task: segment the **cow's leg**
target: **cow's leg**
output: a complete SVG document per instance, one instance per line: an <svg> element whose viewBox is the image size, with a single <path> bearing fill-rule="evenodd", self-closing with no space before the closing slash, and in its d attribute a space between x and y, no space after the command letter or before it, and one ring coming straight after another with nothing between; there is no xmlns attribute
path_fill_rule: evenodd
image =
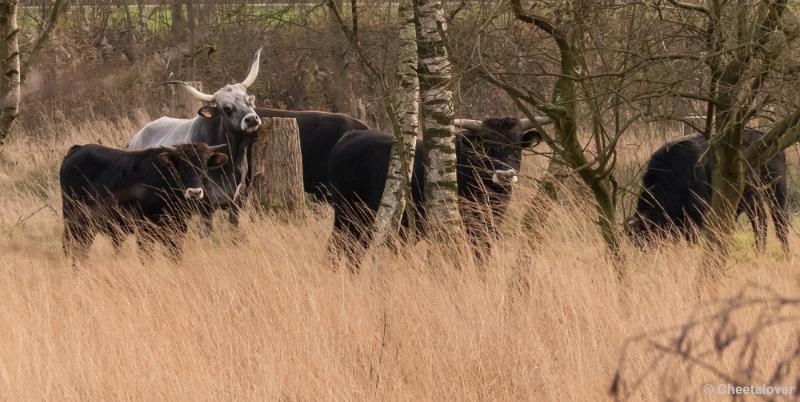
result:
<svg viewBox="0 0 800 402"><path fill-rule="evenodd" d="M140 260L144 266L152 262L155 242L157 234L152 223L147 222L140 226L137 231L137 244L139 248L139 252Z"/></svg>
<svg viewBox="0 0 800 402"><path fill-rule="evenodd" d="M96 233L94 228L89 222L80 220L75 221L68 219L64 222L63 243L63 249L66 257L72 260L71 264L74 267L85 262L88 256L88 252Z"/></svg>
<svg viewBox="0 0 800 402"><path fill-rule="evenodd" d="M768 196L769 206L776 232L776 235L780 242L783 251L785 255L788 255L788 231L789 225L787 213L787 203L785 187L779 183L774 185L772 190Z"/></svg>
<svg viewBox="0 0 800 402"><path fill-rule="evenodd" d="M247 186L243 184L240 184L236 200L232 204L228 212L229 223L234 227L238 227L239 223L239 215L241 211L244 207L247 201L248 195Z"/></svg>
<svg viewBox="0 0 800 402"><path fill-rule="evenodd" d="M182 251L183 239L187 230L187 225L184 223L174 223L169 225L165 225L158 233L158 238L165 248L168 256L176 265L182 258Z"/></svg>
<svg viewBox="0 0 800 402"><path fill-rule="evenodd" d="M759 198L756 202L754 211L755 227L754 232L757 237L756 240L756 246L759 253L764 253L766 248L766 244L768 232L768 223L766 211L763 202Z"/></svg>
<svg viewBox="0 0 800 402"><path fill-rule="evenodd" d="M203 203L200 207L199 215L201 223L200 228L200 232L201 236L206 237L210 235L213 231L213 217L214 211L213 207L209 204Z"/></svg>
<svg viewBox="0 0 800 402"><path fill-rule="evenodd" d="M699 242L700 238L700 228L698 225L691 223L687 223L685 227L682 230L684 234L684 237L689 244L695 245Z"/></svg>
<svg viewBox="0 0 800 402"><path fill-rule="evenodd" d="M350 214L345 214L340 211L335 211L334 222L334 228L328 246L328 253L338 253L346 258L350 270L354 272L357 270L358 264L369 240L365 238L364 227L364 223L354 218Z"/></svg>
<svg viewBox="0 0 800 402"><path fill-rule="evenodd" d="M88 256L88 252L96 233L96 228L93 224L86 206L78 202L74 201L67 195L62 195L63 200L62 209L64 220L64 227L62 239L63 250L66 257L71 260L71 264L74 268L80 263L84 263Z"/></svg>
<svg viewBox="0 0 800 402"><path fill-rule="evenodd" d="M491 253L492 243L497 241L500 237L496 226L500 223L504 211L493 209L487 204L474 202L464 205L461 209L462 218L467 236L475 258L479 265L484 265L488 260Z"/></svg>
<svg viewBox="0 0 800 402"><path fill-rule="evenodd" d="M345 255L349 255L354 245L356 239L355 239L352 226L346 219L339 214L335 212L333 230L328 245L328 251L332 253L339 252Z"/></svg>
<svg viewBox="0 0 800 402"><path fill-rule="evenodd" d="M744 196L742 201L743 205L743 209L751 223L752 230L753 230L756 248L759 254L763 253L765 249L767 230L766 212L761 197L757 192Z"/></svg>
<svg viewBox="0 0 800 402"><path fill-rule="evenodd" d="M236 204L231 205L228 211L228 220L231 225L235 228L237 228L239 224L239 219L240 207L240 206Z"/></svg>
<svg viewBox="0 0 800 402"><path fill-rule="evenodd" d="M484 264L490 251L490 244L493 239L488 236L488 226L483 224L480 220L481 219L480 214L473 211L467 212L462 210L462 214L466 236L476 261L480 265Z"/></svg>

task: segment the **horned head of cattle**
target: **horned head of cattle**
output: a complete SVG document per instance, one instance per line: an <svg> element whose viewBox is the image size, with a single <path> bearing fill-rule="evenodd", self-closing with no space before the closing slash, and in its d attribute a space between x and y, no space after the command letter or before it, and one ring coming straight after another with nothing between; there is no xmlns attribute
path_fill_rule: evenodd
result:
<svg viewBox="0 0 800 402"><path fill-rule="evenodd" d="M530 119L500 118L482 120L456 119L453 125L466 130L459 138L460 159L459 164L474 169L482 179L482 184L499 193L507 193L513 184L517 182L521 164L522 150L538 144L543 138ZM536 123L540 125L551 123L550 119L543 117L536 117Z"/></svg>
<svg viewBox="0 0 800 402"><path fill-rule="evenodd" d="M62 195L64 224L63 244L66 255L73 257L73 264L84 260L96 234L101 233L109 235L115 248L119 248L127 235L138 231L139 243L145 255L149 255L152 248L148 246L153 240L160 240L176 260L180 258L182 237L185 233L194 202L204 198L206 173L225 164L228 155L217 151L226 145L210 146L204 143L191 143L136 151L123 151L95 144L73 146L62 161L59 178Z"/></svg>
<svg viewBox="0 0 800 402"><path fill-rule="evenodd" d="M200 200L204 198L205 192L204 185L206 181L204 175L207 170L221 168L227 161L227 155L216 151L226 147L226 144L211 146L200 143L195 144L181 144L174 146L163 147L163 152L158 154L157 161L161 165L162 173L172 192L176 193L178 200L181 196L187 200Z"/></svg>
<svg viewBox="0 0 800 402"><path fill-rule="evenodd" d="M180 85L194 97L198 100L209 104L202 107L198 110L198 115L203 118L211 120L222 118L228 132L242 132L248 134L256 132L260 126L261 122L259 117L255 110L255 96L248 94L247 90L255 81L258 75L261 48L256 53L247 77L240 83L227 85L212 94L203 93L191 85L183 81L168 81L163 85Z"/></svg>

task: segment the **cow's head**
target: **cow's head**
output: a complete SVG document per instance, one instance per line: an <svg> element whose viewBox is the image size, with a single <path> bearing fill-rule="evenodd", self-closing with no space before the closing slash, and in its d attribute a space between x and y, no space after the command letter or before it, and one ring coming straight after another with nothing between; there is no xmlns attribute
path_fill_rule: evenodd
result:
<svg viewBox="0 0 800 402"><path fill-rule="evenodd" d="M483 184L499 192L507 192L513 184L517 182L521 164L522 150L537 145L543 138L529 119L501 118L492 118L481 121L462 119L455 119L454 125L465 130L459 138L460 144L461 164L469 166L479 174L482 180ZM546 118L537 118L538 124L546 124L551 121Z"/></svg>
<svg viewBox="0 0 800 402"><path fill-rule="evenodd" d="M669 238L675 238L680 235L690 235L692 232L687 232L683 226L688 223L686 215L678 221L674 221L669 218L664 210L652 197L652 196L647 188L640 196L635 210L633 214L625 220L623 230L625 234L634 246L641 248L656 246Z"/></svg>
<svg viewBox="0 0 800 402"><path fill-rule="evenodd" d="M229 84L212 94L203 93L184 81L169 81L164 84L171 84L180 85L197 99L210 104L200 108L197 113L202 118L212 120L221 119L228 133L238 133L251 134L257 131L261 123L260 119L254 109L255 97L247 93L247 89L253 84L258 74L261 49L259 49L256 54L247 77L241 83Z"/></svg>
<svg viewBox="0 0 800 402"><path fill-rule="evenodd" d="M681 235L690 235L693 233L683 230L671 222L657 222L637 213L633 215L625 220L623 229L625 234L634 246L641 248L656 247L663 243L666 239L674 239Z"/></svg>
<svg viewBox="0 0 800 402"><path fill-rule="evenodd" d="M164 177L175 198L183 198L187 200L202 200L205 194L204 179L208 170L221 167L227 160L227 155L216 151L227 145L209 146L203 143L194 143L190 144L181 144L174 147L164 147L156 158L164 173Z"/></svg>

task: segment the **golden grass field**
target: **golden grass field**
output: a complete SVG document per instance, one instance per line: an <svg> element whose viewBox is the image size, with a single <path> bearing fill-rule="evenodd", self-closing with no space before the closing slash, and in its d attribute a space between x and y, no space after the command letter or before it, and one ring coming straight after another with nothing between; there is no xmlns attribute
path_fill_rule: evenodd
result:
<svg viewBox="0 0 800 402"><path fill-rule="evenodd" d="M707 370L676 360L648 369L654 351L645 343L633 343L621 359L628 338L675 325L716 308L716 297L730 297L749 284L765 287L747 294L766 295L773 291L788 297L798 297L800 239L792 229L790 257L782 257L771 232L766 256L756 255L745 223L737 236L732 258L715 296L695 292L695 274L703 260L701 248L683 244L643 253L626 245L628 281L619 285L592 222L592 211L585 200L545 206L549 217L538 238L523 234L516 222L533 181L522 181L503 240L497 243L486 267L477 267L467 251L447 251L423 242L398 255L384 249L372 252L358 275L332 268L334 261L325 251L331 223L327 207L299 222L287 223L267 217L245 218L238 232L218 221L216 235L201 239L193 229L186 241L184 259L177 267L161 256L143 267L132 237L117 256L106 238L96 240L88 264L75 271L62 258L60 204L57 173L61 158L71 144L93 142L122 146L141 124L137 119L115 125L98 122L77 126L53 126L36 133L19 133L4 151L0 163L0 400L307 400L484 400L587 401L612 399L608 392L620 363L625 377L652 370L629 400L661 400L677 395L688 400L707 400L701 384L724 382ZM797 345L797 321L769 331L753 361L759 368L752 374L768 380L775 362ZM736 372L737 358L720 352L717 363L722 371ZM735 316L739 328L757 321L759 312L750 309ZM546 162L531 159L527 169L533 173ZM641 160L649 155L651 148L636 154Z"/></svg>

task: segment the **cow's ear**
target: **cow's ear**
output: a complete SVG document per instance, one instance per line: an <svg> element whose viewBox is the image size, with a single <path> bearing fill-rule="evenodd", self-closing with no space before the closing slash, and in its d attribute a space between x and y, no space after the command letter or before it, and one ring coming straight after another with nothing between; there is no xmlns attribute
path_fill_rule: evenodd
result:
<svg viewBox="0 0 800 402"><path fill-rule="evenodd" d="M170 152L163 152L159 154L157 158L159 163L163 166L166 167L170 165L171 163L171 157L169 153Z"/></svg>
<svg viewBox="0 0 800 402"><path fill-rule="evenodd" d="M197 114L202 117L206 119L212 119L216 116L217 110L217 108L213 106L207 105L206 105L197 110Z"/></svg>
<svg viewBox="0 0 800 402"><path fill-rule="evenodd" d="M222 153L213 153L209 159L207 164L209 169L218 168L222 166L227 162L228 158L226 154Z"/></svg>
<svg viewBox="0 0 800 402"><path fill-rule="evenodd" d="M522 140L520 146L523 148L529 148L537 145L541 142L543 138L542 134L535 130L529 130L524 132L521 139Z"/></svg>

